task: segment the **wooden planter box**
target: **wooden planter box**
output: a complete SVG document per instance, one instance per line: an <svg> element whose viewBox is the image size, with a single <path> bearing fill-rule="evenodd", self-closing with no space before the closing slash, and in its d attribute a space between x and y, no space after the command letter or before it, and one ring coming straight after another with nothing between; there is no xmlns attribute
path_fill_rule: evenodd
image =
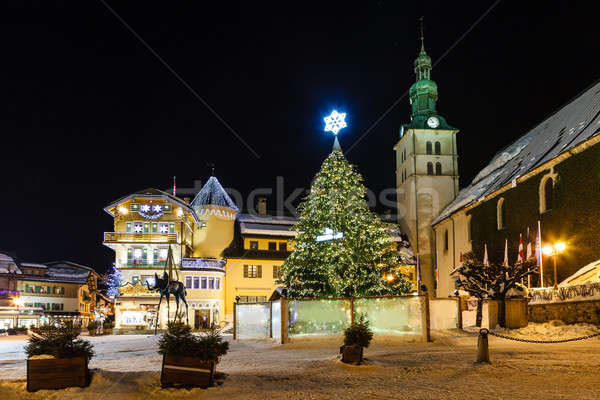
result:
<svg viewBox="0 0 600 400"><path fill-rule="evenodd" d="M164 387L176 385L191 386L197 386L202 388L206 388L212 386L214 377L216 362L212 361L204 361L194 357L187 357L164 355L163 359L161 375L161 386Z"/></svg>
<svg viewBox="0 0 600 400"><path fill-rule="evenodd" d="M73 357L75 358L52 359L27 359L27 390L30 392L42 389L59 389L69 387L83 387L88 386L90 382L88 364L86 357Z"/></svg>
<svg viewBox="0 0 600 400"><path fill-rule="evenodd" d="M342 362L347 363L352 363L361 364L363 357L363 347L356 345L344 345L340 347L340 352L342 355Z"/></svg>

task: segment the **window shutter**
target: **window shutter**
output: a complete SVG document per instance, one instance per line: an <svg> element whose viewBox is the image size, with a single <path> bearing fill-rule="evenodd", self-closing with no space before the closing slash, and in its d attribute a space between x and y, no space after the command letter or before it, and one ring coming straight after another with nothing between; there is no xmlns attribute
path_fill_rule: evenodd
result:
<svg viewBox="0 0 600 400"><path fill-rule="evenodd" d="M278 278L277 270L277 266L273 266L273 278Z"/></svg>
<svg viewBox="0 0 600 400"><path fill-rule="evenodd" d="M154 264L158 264L159 250L158 248L154 248L153 251L153 260Z"/></svg>
<svg viewBox="0 0 600 400"><path fill-rule="evenodd" d="M127 251L127 264L131 265L133 262L133 252L132 248L128 248Z"/></svg>
<svg viewBox="0 0 600 400"><path fill-rule="evenodd" d="M243 277L246 278L248 278L248 265L244 265L243 273Z"/></svg>
<svg viewBox="0 0 600 400"><path fill-rule="evenodd" d="M257 267L257 276L258 278L262 278L262 267L263 266L259 265Z"/></svg>
<svg viewBox="0 0 600 400"><path fill-rule="evenodd" d="M143 264L147 264L148 255L147 254L147 248L143 248L142 258L142 262Z"/></svg>

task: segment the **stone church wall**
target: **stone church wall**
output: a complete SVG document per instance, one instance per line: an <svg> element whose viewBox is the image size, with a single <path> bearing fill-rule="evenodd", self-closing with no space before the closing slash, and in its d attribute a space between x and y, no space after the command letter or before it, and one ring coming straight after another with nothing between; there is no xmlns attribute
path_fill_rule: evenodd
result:
<svg viewBox="0 0 600 400"><path fill-rule="evenodd" d="M481 203L467 212L471 217L471 235L473 252L479 257L483 258L484 246L487 242L489 258L491 262L502 262L503 258L505 239L508 239L508 256L511 263L516 260L520 233L524 234L524 246L527 242L526 233L529 226L533 238L537 228L537 220L541 221L543 242L550 243L560 240L567 243L567 250L558 258L558 278L559 282L590 262L600 259L600 230L597 225L600 220L600 143L555 165L554 172L557 176L555 183L552 209L540 214L539 203L539 188L542 178L551 171L545 170L510 189ZM504 198L505 214L505 228L497 230L497 203L500 198ZM543 257L545 282L549 283L553 281L553 261L551 257Z"/></svg>

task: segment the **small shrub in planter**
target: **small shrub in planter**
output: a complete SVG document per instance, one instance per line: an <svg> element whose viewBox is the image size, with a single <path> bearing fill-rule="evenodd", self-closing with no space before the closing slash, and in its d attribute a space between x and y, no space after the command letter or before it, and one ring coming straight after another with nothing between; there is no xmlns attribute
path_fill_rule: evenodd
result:
<svg viewBox="0 0 600 400"><path fill-rule="evenodd" d="M200 335L196 335L191 332L191 327L181 322L170 322L167 331L161 337L159 341L159 353L163 355L163 362L161 376L161 387L176 385L197 386L204 388L213 385L215 368L221 356L227 353L230 344L223 340L219 330L212 329Z"/></svg>
<svg viewBox="0 0 600 400"><path fill-rule="evenodd" d="M103 324L103 330L104 334L110 334L113 332L114 324L113 322L109 321L105 321Z"/></svg>
<svg viewBox="0 0 600 400"><path fill-rule="evenodd" d="M93 320L91 320L88 322L87 329L89 334L91 335L95 335L99 326L99 323Z"/></svg>
<svg viewBox="0 0 600 400"><path fill-rule="evenodd" d="M363 348L368 347L373 337L373 333L369 326L369 322L362 314L358 321L353 323L347 328L344 331L344 344L339 351L342 353L342 361L346 363L351 363L360 364L363 360Z"/></svg>
<svg viewBox="0 0 600 400"><path fill-rule="evenodd" d="M27 363L27 391L35 391L41 389L57 389L78 386L83 387L89 385L89 374L88 365L89 361L94 355L93 346L86 340L79 338L81 331L79 327L74 326L72 322L65 322L58 325L44 325L34 329L25 350L28 356Z"/></svg>

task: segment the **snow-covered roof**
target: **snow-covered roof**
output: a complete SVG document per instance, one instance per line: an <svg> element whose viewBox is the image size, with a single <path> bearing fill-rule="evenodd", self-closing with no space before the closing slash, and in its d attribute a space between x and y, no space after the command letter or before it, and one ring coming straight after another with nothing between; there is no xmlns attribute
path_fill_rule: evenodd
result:
<svg viewBox="0 0 600 400"><path fill-rule="evenodd" d="M21 274L21 270L19 269L17 261L11 256L7 254L1 253L0 254L0 273L14 273Z"/></svg>
<svg viewBox="0 0 600 400"><path fill-rule="evenodd" d="M597 260L581 268L573 274L562 281L558 286L562 287L587 283L591 283L600 282L600 260Z"/></svg>
<svg viewBox="0 0 600 400"><path fill-rule="evenodd" d="M215 176L211 176L206 183L198 193L190 205L194 208L206 205L213 205L227 207L231 208L237 211L238 209Z"/></svg>
<svg viewBox="0 0 600 400"><path fill-rule="evenodd" d="M476 202L481 200L507 184L596 135L600 130L600 82L597 82L569 103L543 121L517 140L500 151L494 156L489 164L478 173L469 186L461 190L455 200L447 206L433 222L434 225L448 217L455 212Z"/></svg>
<svg viewBox="0 0 600 400"><path fill-rule="evenodd" d="M26 267L32 268L47 269L48 267L46 265L37 263L21 263L21 266Z"/></svg>
<svg viewBox="0 0 600 400"><path fill-rule="evenodd" d="M188 210L193 217L198 220L196 215L192 211L190 207L186 202L179 198L161 190L156 189L152 188L148 188L122 197L106 206L104 209L105 212L114 217L114 213L110 210L122 203L130 199L133 199L137 197L144 198L155 198L171 200L180 206L185 210Z"/></svg>
<svg viewBox="0 0 600 400"><path fill-rule="evenodd" d="M261 223L289 225L290 226L294 225L298 222L298 218L287 216L274 216L270 215L250 214L238 214L237 219L241 222Z"/></svg>
<svg viewBox="0 0 600 400"><path fill-rule="evenodd" d="M298 234L296 232L291 230L291 225L277 224L262 223L258 223L242 222L240 225L241 233L244 234L271 235L269 236L285 236L294 237Z"/></svg>

